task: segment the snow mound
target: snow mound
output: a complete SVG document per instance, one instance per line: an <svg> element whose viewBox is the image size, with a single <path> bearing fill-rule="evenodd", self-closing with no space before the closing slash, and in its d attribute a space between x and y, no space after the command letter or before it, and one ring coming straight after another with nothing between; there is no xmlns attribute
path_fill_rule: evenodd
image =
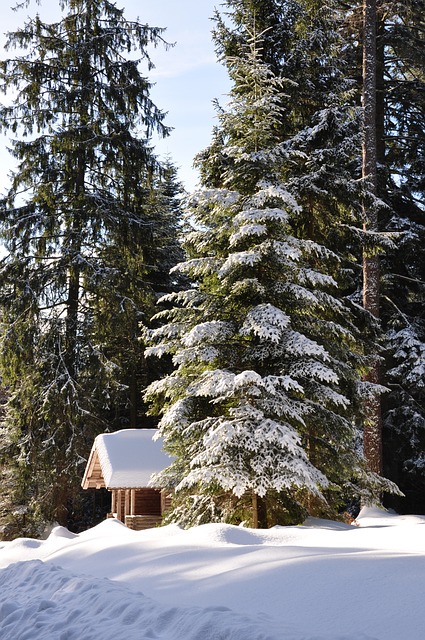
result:
<svg viewBox="0 0 425 640"><path fill-rule="evenodd" d="M128 640L151 640L155 638L165 638L169 640L192 640L225 638L229 640L277 640L279 636L263 630L268 621L262 616L257 619L235 613L225 607L162 607L141 593L133 592L124 585L105 579L95 579L89 576L73 575L58 567L35 560L11 565L0 571L0 627L2 640L82 640L116 640L124 637Z"/></svg>
<svg viewBox="0 0 425 640"><path fill-rule="evenodd" d="M205 524L187 530L182 534L186 543L196 540L197 544L203 544L207 546L217 545L255 545L262 544L263 540L258 531L233 525L219 524Z"/></svg>
<svg viewBox="0 0 425 640"><path fill-rule="evenodd" d="M71 532L66 528L62 526L57 526L52 529L52 530L49 536L49 538L53 539L54 538L60 538L73 539L78 537L78 534L73 533Z"/></svg>
<svg viewBox="0 0 425 640"><path fill-rule="evenodd" d="M24 551L34 549L38 549L43 543L43 541L30 538L17 538L9 543L10 548L15 550L15 549Z"/></svg>
<svg viewBox="0 0 425 640"><path fill-rule="evenodd" d="M425 516L421 515L400 515L396 513L392 513L379 507L363 507L356 519L357 526L366 527L377 527L400 526L421 524L425 524Z"/></svg>
<svg viewBox="0 0 425 640"><path fill-rule="evenodd" d="M124 525L124 523L115 518L108 518L97 525L83 532L80 536L87 537L92 537L96 538L100 536L115 537L130 536L134 535L135 531L130 529Z"/></svg>
<svg viewBox="0 0 425 640"><path fill-rule="evenodd" d="M317 529L324 529L337 531L350 530L352 529L353 525L342 522L331 521L329 520L312 517L308 517L303 524L304 527L311 527Z"/></svg>

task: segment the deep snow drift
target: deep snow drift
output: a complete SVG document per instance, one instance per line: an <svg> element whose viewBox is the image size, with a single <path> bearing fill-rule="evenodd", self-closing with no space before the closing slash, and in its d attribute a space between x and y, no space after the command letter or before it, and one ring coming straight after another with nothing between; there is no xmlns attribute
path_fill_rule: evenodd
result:
<svg viewBox="0 0 425 640"><path fill-rule="evenodd" d="M226 525L210 524L187 530L172 525L140 532L131 531L115 520L108 520L78 536L58 526L47 540L19 539L12 542L0 542L0 640L149 640L423 640L423 610L425 594L425 516L397 516L375 509L364 509L357 520L357 526L313 519L298 527L275 527L269 530L254 530Z"/></svg>

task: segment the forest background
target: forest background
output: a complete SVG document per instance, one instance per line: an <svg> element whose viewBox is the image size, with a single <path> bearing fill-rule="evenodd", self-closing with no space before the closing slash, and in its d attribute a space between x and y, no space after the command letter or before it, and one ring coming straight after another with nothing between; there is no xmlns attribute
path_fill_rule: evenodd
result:
<svg viewBox="0 0 425 640"><path fill-rule="evenodd" d="M1 209L1 235L6 251L0 273L2 324L0 364L5 396L1 438L5 496L3 500L4 536L35 534L51 520L79 531L102 517L79 491L79 482L94 436L101 431L158 424L174 463L158 481L177 490L171 519L187 524L216 520L265 526L299 522L308 514L332 516L362 501L377 500L387 490L386 504L404 512L423 513L424 505L424 117L423 1L381 2L375 7L377 42L373 50L377 185L362 170L365 142L362 6L345 2L227 0L215 14L213 36L217 57L227 71L231 86L227 102L216 104L218 122L209 145L196 158L202 188L185 199L174 163L158 159L151 139L169 134L163 111L151 101L149 46L164 45L162 30L129 20L107 0L62 0L63 19L48 24L35 17L10 36L9 58L1 64L2 90L17 97L0 109L1 130L16 139L12 146L17 168ZM364 306L362 264L380 259L379 315ZM363 449L363 434L376 419L383 455L377 469ZM379 416L370 416L370 406L379 406Z"/></svg>

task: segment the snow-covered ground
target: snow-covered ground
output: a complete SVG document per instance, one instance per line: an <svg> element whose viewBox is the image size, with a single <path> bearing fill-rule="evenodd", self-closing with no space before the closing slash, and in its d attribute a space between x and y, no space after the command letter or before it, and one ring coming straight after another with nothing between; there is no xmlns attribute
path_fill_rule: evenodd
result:
<svg viewBox="0 0 425 640"><path fill-rule="evenodd" d="M60 527L55 528L47 540L21 539L0 543L0 640L275 640L423 640L425 633L423 617L425 598L425 516L397 516L371 508L362 510L355 526L320 520L309 520L302 526L254 530L227 525L211 524L185 530L173 525L141 532L131 531L115 520L108 520L78 536Z"/></svg>

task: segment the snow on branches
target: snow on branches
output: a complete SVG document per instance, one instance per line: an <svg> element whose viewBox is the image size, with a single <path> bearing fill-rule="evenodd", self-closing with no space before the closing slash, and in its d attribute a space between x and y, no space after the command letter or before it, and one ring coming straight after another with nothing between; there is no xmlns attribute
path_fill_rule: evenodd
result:
<svg viewBox="0 0 425 640"><path fill-rule="evenodd" d="M300 239L291 233L292 217L299 214L298 206L280 185L263 187L247 197L210 189L196 194L196 206L190 205L195 238L190 237L187 244L188 260L175 268L193 278L194 284L188 291L167 297L164 301L167 308L156 317L169 322L151 332L148 356L163 346L173 357L175 371L163 380L160 386L153 384L147 390L146 399L154 398L163 415L158 426L166 447L176 460L164 474L164 485L173 477L177 492L205 493L217 486L241 499L250 490L260 497L272 492L305 490L325 501L323 490L338 479L338 471L329 473L329 451L337 459L339 447L344 460L351 456L353 470L356 466L355 454L342 452L351 427L345 416L351 401L340 388L346 369L345 363L338 360L343 344L351 338L351 332L343 326L344 304L332 294L337 284L330 266L338 262L338 255L315 242ZM338 427L343 435L340 444L335 436ZM326 340L320 330L327 331Z"/></svg>
<svg viewBox="0 0 425 640"><path fill-rule="evenodd" d="M290 322L290 318L281 310L269 303L265 303L257 306L251 309L247 314L244 322L240 331L241 335L253 333L261 339L270 340L278 343L282 335L282 331L287 328Z"/></svg>

